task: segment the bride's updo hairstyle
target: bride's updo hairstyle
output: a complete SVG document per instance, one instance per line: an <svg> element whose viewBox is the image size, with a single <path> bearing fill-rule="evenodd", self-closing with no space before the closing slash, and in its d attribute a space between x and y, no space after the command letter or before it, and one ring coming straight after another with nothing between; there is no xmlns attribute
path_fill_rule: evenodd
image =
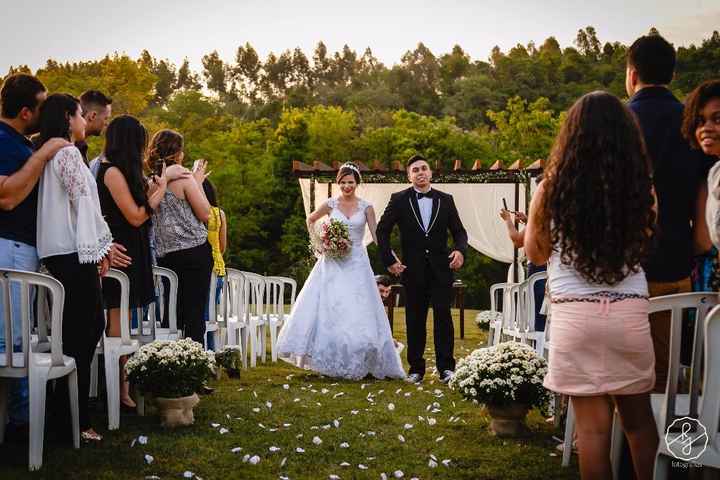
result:
<svg viewBox="0 0 720 480"><path fill-rule="evenodd" d="M158 131L152 138L148 152L147 164L154 174L161 175L164 162L168 166L180 163L184 142L183 136L178 132L167 129Z"/></svg>
<svg viewBox="0 0 720 480"><path fill-rule="evenodd" d="M347 162L341 166L338 171L336 178L336 183L339 183L342 178L347 175L353 175L357 184L361 184L361 177L359 168L353 163Z"/></svg>

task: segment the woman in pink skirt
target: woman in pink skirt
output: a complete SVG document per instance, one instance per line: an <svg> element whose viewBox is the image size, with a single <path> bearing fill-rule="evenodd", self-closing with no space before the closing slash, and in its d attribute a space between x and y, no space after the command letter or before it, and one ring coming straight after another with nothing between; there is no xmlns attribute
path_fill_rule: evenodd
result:
<svg viewBox="0 0 720 480"><path fill-rule="evenodd" d="M648 318L648 292L646 279L640 263L648 248L656 214L650 165L638 127L631 113L616 97L604 92L593 92L582 97L571 108L556 140L543 181L532 199L525 239L525 249L528 259L535 264L547 263L549 292L553 303L550 337L549 370L544 383L547 389L569 395L575 409L580 468L582 479L608 479L612 476L609 457L613 402L617 406L629 444L637 479L651 479L658 438L649 398L654 383L654 354Z"/></svg>

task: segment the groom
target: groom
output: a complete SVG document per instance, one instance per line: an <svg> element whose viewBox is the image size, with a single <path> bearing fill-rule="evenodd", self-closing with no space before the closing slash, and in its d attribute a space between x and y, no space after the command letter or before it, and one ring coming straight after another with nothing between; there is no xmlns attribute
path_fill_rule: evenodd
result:
<svg viewBox="0 0 720 480"><path fill-rule="evenodd" d="M383 262L392 274L400 275L405 288L409 373L407 381L413 383L421 382L425 373L425 361L423 357L426 343L426 326L428 309L431 302L433 309L433 329L437 368L442 382L448 382L454 374L455 360L453 355L454 345L454 332L450 309L452 294L453 272L462 266L467 245L467 234L461 222L452 196L431 188L432 171L427 160L418 154L408 160L406 168L412 187L392 195L377 227L377 239ZM400 228L403 262L399 261L391 250L390 243L391 231L396 224ZM452 233L454 244L452 252L448 247L448 230Z"/></svg>

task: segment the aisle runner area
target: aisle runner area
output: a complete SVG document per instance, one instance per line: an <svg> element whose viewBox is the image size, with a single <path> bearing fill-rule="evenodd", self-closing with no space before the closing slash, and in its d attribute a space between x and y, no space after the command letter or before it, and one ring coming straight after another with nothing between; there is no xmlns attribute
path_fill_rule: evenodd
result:
<svg viewBox="0 0 720 480"><path fill-rule="evenodd" d="M9 478L168 479L186 478L219 479L393 479L494 479L577 478L577 468L562 469L550 428L536 411L528 417L532 435L519 441L500 440L488 433L489 419L482 408L465 401L429 373L420 387L397 381L377 381L347 382L318 376L279 362L243 372L241 380L227 379L214 383L216 393L203 397L195 412L197 424L187 429L163 430L153 414L145 417L123 414L120 431L106 432L106 415L98 410L94 419L105 439L100 446L83 446L79 452L56 444L46 444L45 463L40 475L30 476L26 470L25 450L17 445L0 445L0 473L10 465ZM483 340L483 333L470 324L467 339L455 343L458 357L466 354ZM404 334L396 330L396 338L404 341Z"/></svg>

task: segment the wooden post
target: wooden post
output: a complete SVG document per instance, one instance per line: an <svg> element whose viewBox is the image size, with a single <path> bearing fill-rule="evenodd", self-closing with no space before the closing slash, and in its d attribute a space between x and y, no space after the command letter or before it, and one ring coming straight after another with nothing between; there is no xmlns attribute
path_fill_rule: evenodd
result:
<svg viewBox="0 0 720 480"><path fill-rule="evenodd" d="M515 282L519 282L519 273L517 261L518 261L518 249L514 246L513 253L513 279ZM519 208L519 185L516 180L515 186L514 205L514 210L517 212ZM514 221L516 229L518 228L519 224L516 215Z"/></svg>
<svg viewBox="0 0 720 480"><path fill-rule="evenodd" d="M315 209L315 175L313 174L310 178L311 181L310 186L310 210L312 213Z"/></svg>
<svg viewBox="0 0 720 480"><path fill-rule="evenodd" d="M330 199L332 195L332 182L329 182L327 186L327 198Z"/></svg>

